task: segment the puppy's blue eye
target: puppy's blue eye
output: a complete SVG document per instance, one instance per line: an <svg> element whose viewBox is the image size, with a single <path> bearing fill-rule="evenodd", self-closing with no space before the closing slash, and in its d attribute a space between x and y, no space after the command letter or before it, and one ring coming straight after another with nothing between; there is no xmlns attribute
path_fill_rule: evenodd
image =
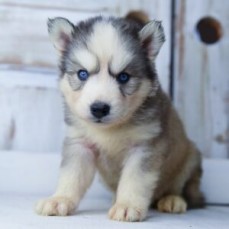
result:
<svg viewBox="0 0 229 229"><path fill-rule="evenodd" d="M89 73L85 70L80 70L77 72L78 78L82 81L86 81L88 79L89 75Z"/></svg>
<svg viewBox="0 0 229 229"><path fill-rule="evenodd" d="M128 82L130 78L130 75L129 74L125 72L121 72L117 77L116 79L120 84L124 84Z"/></svg>

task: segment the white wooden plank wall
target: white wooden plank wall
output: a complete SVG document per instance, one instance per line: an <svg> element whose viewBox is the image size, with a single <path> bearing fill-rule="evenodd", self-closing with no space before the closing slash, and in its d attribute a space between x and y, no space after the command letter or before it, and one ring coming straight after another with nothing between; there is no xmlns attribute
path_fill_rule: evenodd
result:
<svg viewBox="0 0 229 229"><path fill-rule="evenodd" d="M48 39L46 23L48 17L62 16L68 18L74 22L99 14L124 16L129 10L135 10L140 9L144 10L149 14L151 18L156 18L163 21L167 38L167 42L162 49L157 61L159 75L164 88L168 91L169 66L170 62L169 58L170 54L169 44L170 40L170 0L161 1L157 0L146 0L142 1L138 0L131 1L125 0L83 0L68 0L60 1L42 0L38 1L22 0L0 0L0 78L0 149L13 150L20 150L32 152L55 152L61 150L61 144L64 134L63 117L61 99L57 89L57 74L52 69L56 68L57 64L57 59L55 51Z"/></svg>
<svg viewBox="0 0 229 229"><path fill-rule="evenodd" d="M46 20L50 18L58 16L65 17L74 22L88 18L99 14L106 15L111 15L124 16L131 10L143 10L148 13L151 19L162 20L165 28L166 37L166 41L157 59L157 66L159 75L163 88L168 92L169 78L170 52L170 12L171 10L170 5L171 0L164 0L163 2L159 0L98 0L100 1L88 0L84 1L78 0L66 0L62 1L46 0L37 1L25 0L0 0L0 24L1 28L0 33L1 40L0 49L0 63L21 64L44 67L55 67L57 63L57 57L55 51L50 43L48 38Z"/></svg>
<svg viewBox="0 0 229 229"><path fill-rule="evenodd" d="M61 148L64 131L64 127L61 96L57 88L57 80L56 73L44 72L40 73L40 72L25 70L1 70L0 72L0 107L1 111L0 116L0 150L15 150L31 152L58 152ZM34 85L34 80L35 82L35 88Z"/></svg>
<svg viewBox="0 0 229 229"><path fill-rule="evenodd" d="M175 62L175 86L174 90L175 94L175 104L185 124L187 130L191 138L196 142L203 153L206 157L221 158L229 158L229 65L229 1L225 0L219 0L215 1L209 0L177 0L176 9L177 20L176 21L176 33ZM211 16L218 20L221 24L223 33L221 40L212 45L207 45L200 41L195 28L199 20L206 16Z"/></svg>
<svg viewBox="0 0 229 229"><path fill-rule="evenodd" d="M55 0L51 5L51 1L41 1L38 6L36 1L27 1L27 4L17 0L18 1L7 1L0 4L0 24L1 28L0 33L1 40L0 51L0 63L36 66L43 67L55 67L57 64L57 56L53 47L48 38L47 25L47 19L52 18L57 16L66 17L73 22L76 22L83 19L97 15L99 7L96 8L94 12L90 9L89 11L78 10L78 11L71 10L72 1L65 1L66 7L61 8L61 4L59 7L55 6ZM106 14L106 11L101 10L106 7L100 6L101 8L100 14ZM53 5L53 8L50 6ZM82 1L81 5L83 5Z"/></svg>

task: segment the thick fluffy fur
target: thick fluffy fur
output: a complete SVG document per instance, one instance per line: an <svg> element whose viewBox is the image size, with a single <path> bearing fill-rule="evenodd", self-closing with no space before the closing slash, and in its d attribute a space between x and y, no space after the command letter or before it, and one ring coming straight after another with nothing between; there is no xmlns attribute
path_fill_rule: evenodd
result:
<svg viewBox="0 0 229 229"><path fill-rule="evenodd" d="M109 212L109 217L114 220L129 221L139 221L145 218L150 205L154 205L162 212L180 213L185 212L188 207L197 207L203 205L203 197L199 189L201 173L201 163L200 154L193 144L187 137L180 120L170 101L160 87L154 65L154 61L164 41L164 33L160 22L152 21L145 24L145 17L139 17L136 21L136 15L132 14L125 19L119 18L108 18L96 17L80 23L75 26L66 19L62 18L56 18L48 21L50 38L60 55L60 87L65 100L67 132L63 148L63 157L58 187L53 196L38 203L36 209L39 214L46 215L66 215L71 214L92 182L96 169L98 169L106 184L115 194L115 201ZM90 106L97 101L109 104L111 113L99 119L91 115ZM128 83L120 84L117 80L117 75L121 72L127 72L130 76ZM77 76L77 72L82 69L86 69L90 75L88 79L82 82Z"/></svg>

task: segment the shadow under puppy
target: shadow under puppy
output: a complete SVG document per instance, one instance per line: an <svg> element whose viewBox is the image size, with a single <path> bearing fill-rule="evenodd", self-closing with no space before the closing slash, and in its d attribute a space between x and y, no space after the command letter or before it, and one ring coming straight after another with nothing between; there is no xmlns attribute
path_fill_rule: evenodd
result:
<svg viewBox="0 0 229 229"><path fill-rule="evenodd" d="M124 18L113 18L95 17L74 25L65 18L56 18L48 20L48 29L51 41L60 54L60 89L65 99L65 118L67 130L63 148L63 157L60 172L59 182L56 192L52 197L39 201L36 207L37 213L43 215L57 215L64 216L72 213L79 203L92 181L97 168L107 186L115 193L115 201L109 212L109 217L114 220L127 221L139 221L145 218L150 205L155 205L160 212L182 213L186 211L187 207L201 207L203 203L203 196L199 189L201 174L201 159L200 154L194 145L187 137L181 122L169 99L160 86L155 68L155 59L165 39L161 22L155 21L146 22L145 18L131 14Z"/></svg>

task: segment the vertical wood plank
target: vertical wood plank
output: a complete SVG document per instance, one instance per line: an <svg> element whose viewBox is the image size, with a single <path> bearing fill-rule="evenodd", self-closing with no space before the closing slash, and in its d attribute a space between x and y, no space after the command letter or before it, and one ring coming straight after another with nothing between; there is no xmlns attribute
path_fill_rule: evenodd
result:
<svg viewBox="0 0 229 229"><path fill-rule="evenodd" d="M10 70L6 71L2 70L0 73L0 106L1 110L0 115L0 150L11 150L32 152L58 152L61 150L64 133L64 123L62 99L57 87L57 76L50 73L49 74L27 71L18 71ZM33 85L33 76L35 79L37 85ZM11 78L10 82L7 78Z"/></svg>
<svg viewBox="0 0 229 229"><path fill-rule="evenodd" d="M177 0L176 9L176 35L175 39L176 43L175 52L175 70L174 74L175 78L175 104L184 122L189 135L193 141L197 143L198 146L206 157L219 158L229 158L229 67L228 61L229 57L229 1L221 0L216 1L206 0L199 1L197 0ZM218 20L222 26L223 34L222 38L214 44L206 45L201 41L196 29L197 22L205 16L210 16Z"/></svg>

